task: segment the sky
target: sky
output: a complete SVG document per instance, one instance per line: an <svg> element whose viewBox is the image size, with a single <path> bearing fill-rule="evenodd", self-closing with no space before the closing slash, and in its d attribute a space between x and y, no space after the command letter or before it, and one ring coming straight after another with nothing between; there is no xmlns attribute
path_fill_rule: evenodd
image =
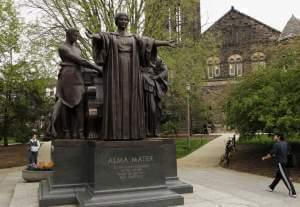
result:
<svg viewBox="0 0 300 207"><path fill-rule="evenodd" d="M282 31L285 25L292 15L293 14L298 18L300 18L300 0L201 0L201 14L203 29L202 31L204 31L227 12L231 9L231 6L234 6L237 10L250 16L280 31ZM36 16L35 12L31 13L26 9L22 8L22 16L25 16L25 19L28 19L32 20ZM20 3L24 0L15 0L16 2Z"/></svg>
<svg viewBox="0 0 300 207"><path fill-rule="evenodd" d="M300 18L300 0L201 0L201 14L203 29L202 31L204 31L227 12L231 9L231 6L234 6L237 10L250 16L278 30L282 31L287 22L293 14L298 18Z"/></svg>

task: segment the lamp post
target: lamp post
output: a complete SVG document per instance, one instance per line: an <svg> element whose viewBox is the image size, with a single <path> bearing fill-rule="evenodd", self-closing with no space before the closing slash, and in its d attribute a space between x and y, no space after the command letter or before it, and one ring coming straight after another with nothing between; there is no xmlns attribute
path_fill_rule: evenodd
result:
<svg viewBox="0 0 300 207"><path fill-rule="evenodd" d="M191 135L190 130L191 130L190 127L191 129L190 124L190 97L191 87L190 83L188 83L186 84L187 96L187 134L188 132L187 139L187 145L189 150L191 146L189 145L191 145L190 142L190 133Z"/></svg>

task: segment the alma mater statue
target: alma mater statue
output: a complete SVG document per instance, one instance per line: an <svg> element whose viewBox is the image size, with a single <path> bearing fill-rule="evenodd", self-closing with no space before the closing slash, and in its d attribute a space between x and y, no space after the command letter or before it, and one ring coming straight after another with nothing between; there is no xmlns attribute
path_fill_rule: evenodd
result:
<svg viewBox="0 0 300 207"><path fill-rule="evenodd" d="M103 66L104 96L104 101L102 127L102 138L106 140L128 140L141 139L146 137L143 82L142 71L142 67L146 67L150 65L152 60L156 59L156 48L160 46L166 46L175 47L175 41L161 41L146 37L141 37L137 35L126 32L129 20L127 13L118 13L115 18L115 22L117 27L117 32L102 32L94 34L87 32L87 36L93 40L93 44L94 60L99 66Z"/></svg>

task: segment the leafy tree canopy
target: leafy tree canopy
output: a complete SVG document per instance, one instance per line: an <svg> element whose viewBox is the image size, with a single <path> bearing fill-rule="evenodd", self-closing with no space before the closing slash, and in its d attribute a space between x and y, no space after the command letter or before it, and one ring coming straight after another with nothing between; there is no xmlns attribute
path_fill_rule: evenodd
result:
<svg viewBox="0 0 300 207"><path fill-rule="evenodd" d="M232 87L233 89L227 101L225 109L227 122L228 126L238 130L242 135L253 134L259 132L269 132L280 131L289 134L299 134L300 130L300 109L299 105L300 95L300 87L299 83L300 79L300 70L299 53L300 55L299 39L294 39L286 43L274 46L270 50L272 54L267 68L262 68L252 73L242 81Z"/></svg>
<svg viewBox="0 0 300 207"><path fill-rule="evenodd" d="M45 95L45 89L48 85L48 82L52 75L43 67L41 55L35 56L35 54L41 53L41 49L45 46L41 44L30 44L25 38L29 30L22 22L18 16L13 0L2 0L0 7L0 19L4 26L0 28L0 72L4 78L0 82L0 139L4 139L4 145L8 145L7 141L8 137L13 137L18 139L23 142L28 135L28 133L34 128L41 116L47 114L50 108L48 104L50 101Z"/></svg>

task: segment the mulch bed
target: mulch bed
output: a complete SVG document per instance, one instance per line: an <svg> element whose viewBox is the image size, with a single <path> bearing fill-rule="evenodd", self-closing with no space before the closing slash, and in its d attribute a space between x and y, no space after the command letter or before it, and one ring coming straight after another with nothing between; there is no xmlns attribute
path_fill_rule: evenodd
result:
<svg viewBox="0 0 300 207"><path fill-rule="evenodd" d="M27 164L28 164L28 150L27 152L28 146L25 144L16 144L14 145L10 145L6 147L0 145L0 169L14 167L23 166ZM206 135L198 136L192 135L194 136L190 138L193 139L205 139L210 141L214 139L219 136L211 136ZM182 137L180 136L176 138L180 139L182 138L186 139L186 137Z"/></svg>
<svg viewBox="0 0 300 207"><path fill-rule="evenodd" d="M0 169L14 167L26 165L28 162L28 150L27 152L28 146L25 144L17 144L15 145L10 145L6 147L2 146L0 146Z"/></svg>
<svg viewBox="0 0 300 207"><path fill-rule="evenodd" d="M261 157L267 154L273 145L251 144L237 144L237 151L233 153L233 155L231 158L229 166L225 167L227 168L238 171L250 173L270 177L274 177L275 173L275 164L273 160L269 160L261 161ZM300 183L300 143L293 143L292 145L293 153L295 154L297 162L297 167L290 169L290 174L294 182Z"/></svg>

